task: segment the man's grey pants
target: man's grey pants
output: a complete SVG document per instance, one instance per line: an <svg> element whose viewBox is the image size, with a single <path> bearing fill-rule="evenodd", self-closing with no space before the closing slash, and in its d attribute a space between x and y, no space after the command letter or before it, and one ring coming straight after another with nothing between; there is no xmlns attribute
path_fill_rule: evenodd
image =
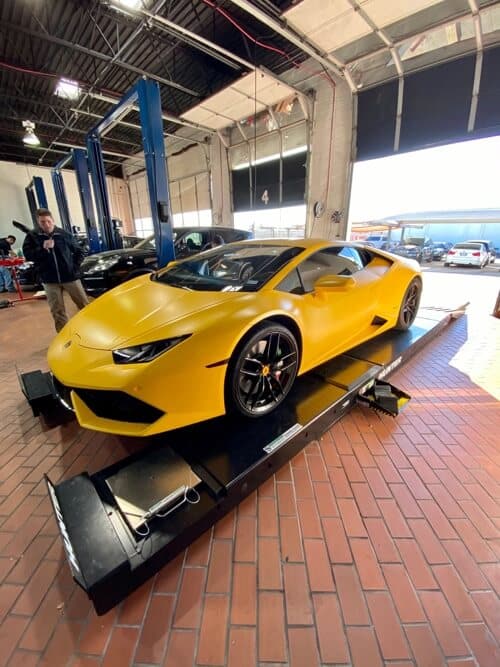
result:
<svg viewBox="0 0 500 667"><path fill-rule="evenodd" d="M78 309L85 307L89 302L80 280L64 283L44 283L43 285L55 325L56 332L59 332L64 326L68 320L64 302L64 291L67 292Z"/></svg>

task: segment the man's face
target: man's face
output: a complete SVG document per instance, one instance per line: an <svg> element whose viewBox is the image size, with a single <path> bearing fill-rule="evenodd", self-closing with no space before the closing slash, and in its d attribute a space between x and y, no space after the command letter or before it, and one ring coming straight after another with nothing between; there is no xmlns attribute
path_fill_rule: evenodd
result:
<svg viewBox="0 0 500 667"><path fill-rule="evenodd" d="M51 216L46 215L38 217L38 224L42 231L49 234L54 230L55 225L53 220Z"/></svg>
<svg viewBox="0 0 500 667"><path fill-rule="evenodd" d="M11 236L7 236L7 238L6 239L9 244L10 245L12 246L15 242L15 238Z"/></svg>

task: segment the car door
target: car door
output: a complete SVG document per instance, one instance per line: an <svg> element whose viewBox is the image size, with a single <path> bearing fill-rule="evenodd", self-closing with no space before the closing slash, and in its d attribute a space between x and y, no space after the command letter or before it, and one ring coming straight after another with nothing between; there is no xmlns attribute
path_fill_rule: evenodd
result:
<svg viewBox="0 0 500 667"><path fill-rule="evenodd" d="M304 339L304 363L312 367L353 346L365 339L373 328L372 321L376 314L377 298L380 276L366 268L371 258L369 253L348 245L325 248L306 259L297 269L304 291L302 298L302 320L305 334ZM317 280L325 276L339 276L341 280L345 279L345 284L331 290L315 290L314 286Z"/></svg>

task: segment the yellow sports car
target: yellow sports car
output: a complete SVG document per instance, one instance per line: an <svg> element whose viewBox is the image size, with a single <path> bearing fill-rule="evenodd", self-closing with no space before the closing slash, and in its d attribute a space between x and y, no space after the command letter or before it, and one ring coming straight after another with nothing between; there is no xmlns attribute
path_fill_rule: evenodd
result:
<svg viewBox="0 0 500 667"><path fill-rule="evenodd" d="M277 240L234 242L169 265L155 274L141 276L106 293L72 318L51 344L47 358L60 396L73 407L81 426L118 434L145 436L192 424L234 410L249 418L268 414L285 399L296 377L335 356L391 328L408 330L417 314L422 286L417 262L354 243L307 240Z"/></svg>

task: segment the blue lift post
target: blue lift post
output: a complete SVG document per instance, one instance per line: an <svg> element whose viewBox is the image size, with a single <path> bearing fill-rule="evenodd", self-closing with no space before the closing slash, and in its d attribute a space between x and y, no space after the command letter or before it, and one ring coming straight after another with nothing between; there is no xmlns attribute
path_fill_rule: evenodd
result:
<svg viewBox="0 0 500 667"><path fill-rule="evenodd" d="M62 225L65 230L70 233L73 233L72 225L66 193L61 169L71 160L71 155L68 155L59 162L56 165L51 171L52 180L57 204Z"/></svg>
<svg viewBox="0 0 500 667"><path fill-rule="evenodd" d="M107 248L114 248L115 237L113 232L100 138L106 130L119 120L135 105L139 106L149 197L158 257L158 266L162 267L175 258L172 231L172 221L163 131L160 93L158 83L142 78L101 121L87 134L87 146L90 170L99 218L102 222L103 234L103 243L107 244Z"/></svg>
<svg viewBox="0 0 500 667"><path fill-rule="evenodd" d="M25 189L26 194L34 226L36 227L37 223L36 212L37 208L48 208L48 204L42 177L35 176Z"/></svg>
<svg viewBox="0 0 500 667"><path fill-rule="evenodd" d="M71 149L71 151L54 166L52 170L52 178L60 215L64 228L71 233L73 232L67 199L61 170L72 161L75 171L87 236L89 243L90 253L100 252L101 248L92 199L87 158L85 149Z"/></svg>

